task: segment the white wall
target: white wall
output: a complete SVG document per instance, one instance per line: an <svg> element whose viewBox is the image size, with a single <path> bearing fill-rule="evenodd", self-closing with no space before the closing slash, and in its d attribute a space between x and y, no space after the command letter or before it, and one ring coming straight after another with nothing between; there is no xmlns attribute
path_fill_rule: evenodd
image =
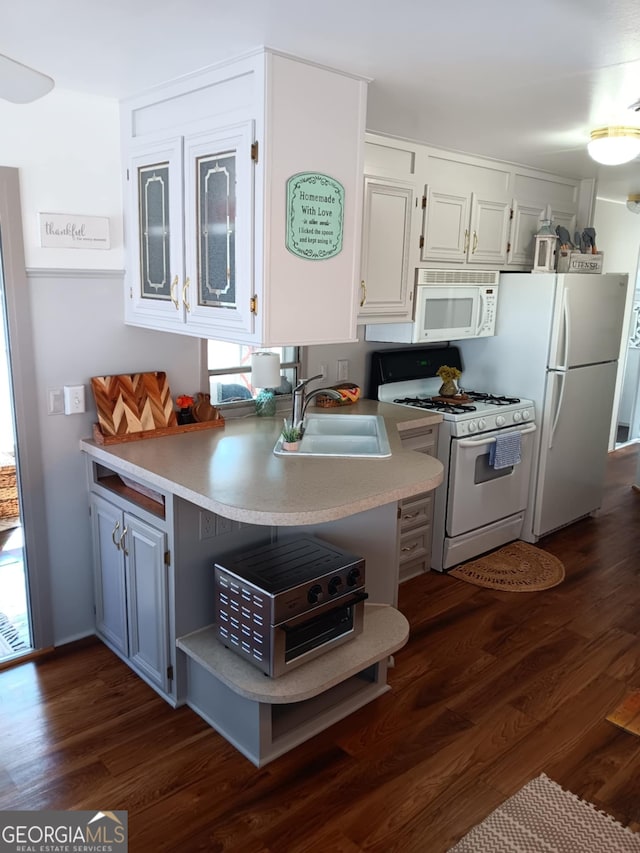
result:
<svg viewBox="0 0 640 853"><path fill-rule="evenodd" d="M20 170L20 181L26 266L92 269L123 269L122 202L118 102L112 99L100 98L54 89L49 95L30 104L12 104L0 99L0 165L15 167ZM106 250L40 248L39 212L103 216L110 219L111 248Z"/></svg>
<svg viewBox="0 0 640 853"><path fill-rule="evenodd" d="M46 530L38 530L50 575L53 641L57 645L93 632L94 622L88 506L83 454L79 452L78 439L90 436L96 416L89 385L90 376L142 370L167 370L172 391L192 393L199 389L199 343L197 339L128 327L124 325L121 179L118 112L116 102L54 90L50 95L30 105L12 105L0 101L0 165L18 167L36 373L35 388L20 388L27 417L38 424L43 465L42 489L45 497ZM110 217L112 249L108 250L44 249L39 246L38 212L62 212ZM47 390L68 384L85 384L88 406L86 415L47 415Z"/></svg>

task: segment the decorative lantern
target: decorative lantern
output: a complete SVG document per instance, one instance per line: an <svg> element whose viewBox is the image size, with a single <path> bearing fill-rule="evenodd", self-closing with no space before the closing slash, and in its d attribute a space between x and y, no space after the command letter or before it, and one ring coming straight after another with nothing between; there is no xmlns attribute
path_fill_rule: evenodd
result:
<svg viewBox="0 0 640 853"><path fill-rule="evenodd" d="M556 250L558 238L551 225L551 220L543 220L542 226L535 235L535 243L534 258L532 272L553 272L555 269L556 257Z"/></svg>

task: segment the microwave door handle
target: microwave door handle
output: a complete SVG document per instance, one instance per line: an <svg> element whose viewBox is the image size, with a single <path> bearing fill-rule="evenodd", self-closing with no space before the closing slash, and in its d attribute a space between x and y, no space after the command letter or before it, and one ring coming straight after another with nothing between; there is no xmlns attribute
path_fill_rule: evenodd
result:
<svg viewBox="0 0 640 853"><path fill-rule="evenodd" d="M479 314L477 327L475 332L475 336L478 337L480 332L483 327L486 314L486 294L483 289L480 293L480 310Z"/></svg>
<svg viewBox="0 0 640 853"><path fill-rule="evenodd" d="M469 439L462 439L457 441L457 445L460 447L473 447L488 446L496 441L495 437L477 440ZM519 431L521 435L526 435L535 432L537 428L536 424L532 424Z"/></svg>

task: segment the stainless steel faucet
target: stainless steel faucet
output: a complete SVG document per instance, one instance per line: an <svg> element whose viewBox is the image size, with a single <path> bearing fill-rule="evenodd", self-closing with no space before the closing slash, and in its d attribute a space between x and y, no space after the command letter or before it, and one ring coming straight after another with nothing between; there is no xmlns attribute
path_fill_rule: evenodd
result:
<svg viewBox="0 0 640 853"><path fill-rule="evenodd" d="M307 395L306 390L308 383L323 378L322 373L300 381L296 386L293 392L292 423L293 426L299 425L302 428L307 405L313 398L322 393L334 399L341 399L341 395L333 389L327 388L320 388Z"/></svg>

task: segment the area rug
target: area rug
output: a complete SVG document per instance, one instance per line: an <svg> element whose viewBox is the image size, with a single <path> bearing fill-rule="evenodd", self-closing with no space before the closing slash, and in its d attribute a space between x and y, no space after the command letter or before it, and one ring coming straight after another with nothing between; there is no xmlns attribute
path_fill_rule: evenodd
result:
<svg viewBox="0 0 640 853"><path fill-rule="evenodd" d="M562 562L556 557L537 547L521 541L516 541L470 562L461 565L449 571L448 575L479 586L513 592L528 592L544 590L557 585L564 580L565 572Z"/></svg>
<svg viewBox="0 0 640 853"><path fill-rule="evenodd" d="M640 853L640 837L588 802L565 790L542 773L501 805L450 849L449 853Z"/></svg>
<svg viewBox="0 0 640 853"><path fill-rule="evenodd" d="M0 612L0 657L13 654L17 652L26 651L29 647L23 640L18 629L8 618L5 614Z"/></svg>
<svg viewBox="0 0 640 853"><path fill-rule="evenodd" d="M636 689L627 694L621 704L617 706L615 710L606 717L608 721L630 733L636 735L640 735L640 689Z"/></svg>

